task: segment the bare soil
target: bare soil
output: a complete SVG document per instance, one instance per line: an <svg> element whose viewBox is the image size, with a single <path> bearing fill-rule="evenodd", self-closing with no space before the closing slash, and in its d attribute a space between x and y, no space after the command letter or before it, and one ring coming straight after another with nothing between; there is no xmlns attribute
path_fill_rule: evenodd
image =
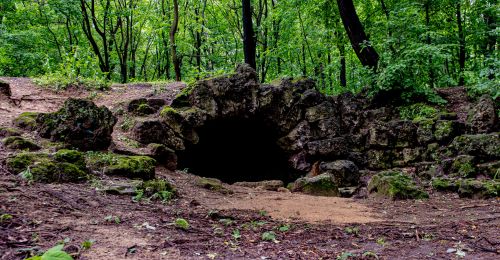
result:
<svg viewBox="0 0 500 260"><path fill-rule="evenodd" d="M134 202L131 196L106 194L98 189L104 182L127 180L99 176L101 180L78 184L51 184L29 183L10 173L0 163L0 215L9 214L13 218L0 220L0 259L21 259L49 248L61 241L66 241L65 250L78 259L333 259L350 254L356 259L452 259L464 256L464 259L498 259L500 252L500 199L482 200L460 199L454 194L433 193L428 201L393 201L376 198L352 199L307 196L302 194L274 192L231 185L225 185L235 193L228 195L196 187L196 176L180 171L172 172L162 167L157 167L157 176L171 181L178 189L179 197L169 202L147 201ZM67 97L88 97L91 93L81 90L73 90L57 93L34 86L29 79L5 78L10 82L16 105L0 103L0 126L10 126L13 118L23 111L55 112ZM113 87L111 91L93 94L97 104L112 108L133 98L155 94L153 87L121 85ZM182 84L171 84L162 95L170 99L182 88ZM173 223L177 218L185 218L191 226L188 230L177 229ZM263 241L262 234L271 231L275 233L276 241ZM87 240L96 241L89 249L82 249L82 243ZM0 161L10 155L0 144ZM126 135L118 126L115 135Z"/></svg>

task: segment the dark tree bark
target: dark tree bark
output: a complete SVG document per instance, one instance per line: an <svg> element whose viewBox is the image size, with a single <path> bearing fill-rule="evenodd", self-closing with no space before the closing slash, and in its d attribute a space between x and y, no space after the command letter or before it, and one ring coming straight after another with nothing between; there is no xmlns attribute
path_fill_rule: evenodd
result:
<svg viewBox="0 0 500 260"><path fill-rule="evenodd" d="M250 0L242 0L242 9L243 31L243 43L244 49L245 63L249 64L253 69L256 69L256 44L252 20L252 13Z"/></svg>
<svg viewBox="0 0 500 260"><path fill-rule="evenodd" d="M170 40L172 56L172 60L174 67L176 81L181 81L181 77L180 60L177 54L177 52L175 40L175 36L177 32L178 28L179 17L179 13L178 0L173 0L174 4L174 19L171 27L170 34Z"/></svg>
<svg viewBox="0 0 500 260"><path fill-rule="evenodd" d="M461 86L465 85L464 74L466 58L465 39L465 34L463 28L462 19L461 6L459 2L456 7L456 12L458 29L459 45L459 76L459 86Z"/></svg>
<svg viewBox="0 0 500 260"><path fill-rule="evenodd" d="M375 49L369 44L369 40L366 34L357 14L352 0L337 0L341 18L348 36L350 40L352 46L356 54L363 66L366 66L376 71L379 59L379 56Z"/></svg>

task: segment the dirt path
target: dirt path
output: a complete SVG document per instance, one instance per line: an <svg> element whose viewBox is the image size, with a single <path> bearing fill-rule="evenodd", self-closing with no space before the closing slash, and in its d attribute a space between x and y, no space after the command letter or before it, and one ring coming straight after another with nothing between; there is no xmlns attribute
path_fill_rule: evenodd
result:
<svg viewBox="0 0 500 260"><path fill-rule="evenodd" d="M203 189L195 185L196 176L182 172L171 172L161 167L157 168L157 175L172 182L179 189L179 197L169 203L144 201L134 202L130 196L111 195L97 190L106 181L126 181L107 177L85 184L52 184L28 183L9 173L0 165L0 215L12 217L0 220L0 259L22 259L41 250L46 250L60 241L66 241L66 250L80 259L335 259L352 255L366 259L437 259L453 259L465 255L465 259L498 259L500 252L500 200L464 200L448 194L431 194L431 199L423 201L388 201L376 199L356 200L351 199L316 197L298 194L272 192L227 185L235 193L227 195ZM13 97L19 101L16 106L1 103L0 126L10 126L12 118L25 111L55 111L67 97L89 97L90 92L73 90L61 93L55 93L35 87L29 79L7 79L12 85ZM155 94L156 89L146 86L118 86L113 87L111 91L92 94L96 103L112 108L130 99ZM173 84L163 95L169 100L182 88L182 84ZM190 225L188 230L177 229L172 223L178 218L186 219ZM267 232L273 232L275 240L265 242L261 237ZM89 240L94 241L90 249L82 249L82 243ZM0 143L0 161L8 155ZM117 129L115 135L126 134Z"/></svg>

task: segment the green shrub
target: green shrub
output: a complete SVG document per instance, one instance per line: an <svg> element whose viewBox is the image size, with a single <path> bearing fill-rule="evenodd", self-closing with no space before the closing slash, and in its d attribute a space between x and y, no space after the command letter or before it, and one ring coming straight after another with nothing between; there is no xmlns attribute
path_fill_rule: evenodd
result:
<svg viewBox="0 0 500 260"><path fill-rule="evenodd" d="M34 83L44 88L52 89L56 91L60 91L65 90L69 88L82 88L88 90L108 90L111 85L108 81L100 79L92 79L80 77L69 77L63 76L59 74L49 74L33 79Z"/></svg>

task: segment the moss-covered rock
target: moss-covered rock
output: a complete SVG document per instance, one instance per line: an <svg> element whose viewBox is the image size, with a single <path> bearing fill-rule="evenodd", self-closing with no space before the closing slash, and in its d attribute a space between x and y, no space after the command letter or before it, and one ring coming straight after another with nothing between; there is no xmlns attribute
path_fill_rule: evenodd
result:
<svg viewBox="0 0 500 260"><path fill-rule="evenodd" d="M475 164L475 159L473 156L465 155L460 155L453 159L453 162L450 168L450 174L452 175L456 175L463 178L471 178L476 176L477 174L477 170Z"/></svg>
<svg viewBox="0 0 500 260"><path fill-rule="evenodd" d="M100 150L108 148L112 139L111 136L116 120L110 110L105 107L98 107L92 102L87 100L70 98L66 101L61 109L57 112L39 115L36 120L37 128L41 137L49 138L53 141L60 141L82 150Z"/></svg>
<svg viewBox="0 0 500 260"><path fill-rule="evenodd" d="M440 178L434 178L432 181L432 186L435 190L442 191L450 191L455 192L458 190L458 186L455 180Z"/></svg>
<svg viewBox="0 0 500 260"><path fill-rule="evenodd" d="M439 120L438 120L435 125L434 135L437 141L442 142L450 140L452 137L456 136L459 131L459 124L457 121Z"/></svg>
<svg viewBox="0 0 500 260"><path fill-rule="evenodd" d="M393 154L392 151L388 150L369 150L367 153L368 167L371 169L377 169L379 170L384 169L388 169L392 167Z"/></svg>
<svg viewBox="0 0 500 260"><path fill-rule="evenodd" d="M87 167L92 170L97 171L101 171L107 175L114 175L147 180L154 178L156 161L152 158L147 156L131 156L119 155L111 153L102 153L88 152L86 158Z"/></svg>
<svg viewBox="0 0 500 260"><path fill-rule="evenodd" d="M486 163L480 164L478 164L477 167L479 172L488 176L493 179L500 179L500 161L495 161Z"/></svg>
<svg viewBox="0 0 500 260"><path fill-rule="evenodd" d="M138 115L148 115L156 113L160 108L166 104L166 101L162 99L151 98L149 99L144 98L141 98L130 101L128 105L128 112Z"/></svg>
<svg viewBox="0 0 500 260"><path fill-rule="evenodd" d="M375 192L379 195L395 200L400 199L424 199L429 197L427 193L418 187L417 187L415 183L409 176L397 171L385 171L379 173L372 177L369 183L368 187L368 191L371 193Z"/></svg>
<svg viewBox="0 0 500 260"><path fill-rule="evenodd" d="M219 180L214 178L209 178L201 177L196 180L196 186L206 189L224 194L231 194L234 192L233 191L225 187L224 187L223 183Z"/></svg>
<svg viewBox="0 0 500 260"><path fill-rule="evenodd" d="M2 142L5 146L6 147L10 149L17 150L26 150L33 151L41 149L38 145L31 141L22 137L18 136L13 136L5 138Z"/></svg>
<svg viewBox="0 0 500 260"><path fill-rule="evenodd" d="M291 191L297 192L297 191L312 195L320 196L339 197L340 193L339 188L334 177L331 174L325 173L317 176L311 177L306 177L296 180L292 187Z"/></svg>
<svg viewBox="0 0 500 260"><path fill-rule="evenodd" d="M435 121L434 120L426 119L427 120L422 120L418 122L417 133L417 139L420 144L424 144L432 142L434 139L434 131L433 133L434 125Z"/></svg>
<svg viewBox="0 0 500 260"><path fill-rule="evenodd" d="M154 180L145 181L140 185L136 188L142 192L144 196L146 196L151 199L170 200L175 196L177 192L175 187L165 179L152 179Z"/></svg>
<svg viewBox="0 0 500 260"><path fill-rule="evenodd" d="M498 197L500 194L500 182L495 180L484 180L468 179L464 179L459 182L458 195L463 198L465 197L469 198L482 199Z"/></svg>
<svg viewBox="0 0 500 260"><path fill-rule="evenodd" d="M13 157L7 159L7 167L12 173L17 174L24 171L24 175L31 180L38 182L50 183L55 182L63 183L64 182L76 182L83 181L88 179L88 175L83 168L74 164L66 162L60 162L54 159L51 155L43 153L21 153Z"/></svg>
<svg viewBox="0 0 500 260"><path fill-rule="evenodd" d="M37 116L38 118L39 113L35 112L23 112L17 117L13 120L13 124L18 127L23 128L21 129L31 130L35 129L37 125L36 120Z"/></svg>
<svg viewBox="0 0 500 260"><path fill-rule="evenodd" d="M196 85L194 84L190 84L192 85L187 86L183 89L182 89L180 93L176 95L176 96L172 102L172 107L177 108L191 106L190 103L189 98L194 89Z"/></svg>
<svg viewBox="0 0 500 260"><path fill-rule="evenodd" d="M62 149L57 151L54 155L54 157L57 161L71 163L76 165L80 167L81 168L85 168L85 157L84 153L74 150Z"/></svg>
<svg viewBox="0 0 500 260"><path fill-rule="evenodd" d="M453 141L450 148L457 154L467 154L483 158L489 159L500 158L500 133L492 133L490 134L464 135L456 137Z"/></svg>
<svg viewBox="0 0 500 260"><path fill-rule="evenodd" d="M14 128L6 127L0 127L0 138L7 137L16 136L20 136L21 134L21 132Z"/></svg>

